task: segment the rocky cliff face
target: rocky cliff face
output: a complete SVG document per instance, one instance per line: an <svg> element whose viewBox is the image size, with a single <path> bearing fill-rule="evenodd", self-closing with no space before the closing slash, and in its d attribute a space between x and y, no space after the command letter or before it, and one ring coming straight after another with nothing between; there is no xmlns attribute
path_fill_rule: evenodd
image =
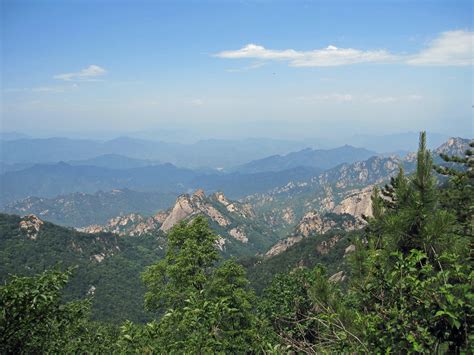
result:
<svg viewBox="0 0 474 355"><path fill-rule="evenodd" d="M336 207L332 209L333 212L339 214L349 214L353 216L362 223L364 222L363 216L370 217L372 216L372 202L371 197L373 189L373 184L363 189L357 190L350 194L339 203Z"/></svg>
<svg viewBox="0 0 474 355"><path fill-rule="evenodd" d="M219 244L219 249L225 250L229 237L241 243L245 244L249 242L248 225L241 223L245 221L251 222L256 217L250 205L228 200L222 192L218 192L206 197L204 190L197 190L194 194L190 195L187 194L179 196L173 208L169 211L160 228L161 231L166 232L170 230L176 224L184 220L191 219L195 216L202 215L209 219L213 223L224 230L226 235L221 237Z"/></svg>
<svg viewBox="0 0 474 355"><path fill-rule="evenodd" d="M279 254L303 239L313 235L321 235L331 230L337 229L347 231L357 229L361 227L362 223L352 216L348 214L342 214L338 215L334 213L321 214L314 211L312 211L305 214L304 216L294 229L293 233L288 237L277 242L265 255L269 257ZM339 237L334 237L331 243L327 244L327 243L320 246L321 250L317 250L322 254L328 253L328 248L332 248L339 239Z"/></svg>
<svg viewBox="0 0 474 355"><path fill-rule="evenodd" d="M123 236L138 236L147 234L166 233L179 222L191 220L200 214L209 220L211 226L219 236L217 246L221 251L231 253L235 255L243 252L252 254L266 250L277 239L266 226L257 219L251 205L230 200L221 192L215 193L207 197L202 189L190 195L185 194L178 197L173 207L166 211L161 211L150 217L146 217L138 214L131 214L112 218L105 225L91 225L77 230L89 233L108 232Z"/></svg>
<svg viewBox="0 0 474 355"><path fill-rule="evenodd" d="M44 222L35 215L31 214L22 218L19 224L19 229L25 233L26 233L27 238L34 240L36 240L40 231L41 227L43 226Z"/></svg>
<svg viewBox="0 0 474 355"><path fill-rule="evenodd" d="M179 196L175 204L159 229L166 232L172 228L173 226L181 221L202 213L220 226L225 227L231 224L228 218L227 218L214 207L211 201L207 199L203 190L198 190L192 195L183 195ZM233 210L233 204L229 203L223 194L221 193L219 202L223 203L226 208Z"/></svg>
<svg viewBox="0 0 474 355"><path fill-rule="evenodd" d="M400 165L404 165L407 172L413 171L414 163L403 161L396 157L373 157L368 160L351 164L344 164L318 175L307 181L293 182L264 194L250 196L243 200L252 204L258 217L263 220L276 231L284 231L289 232L309 211L316 211L320 213L333 212L340 214L348 213L356 217L360 220L362 215L371 216L370 192L373 185L385 183L397 173Z"/></svg>
<svg viewBox="0 0 474 355"><path fill-rule="evenodd" d="M459 156L464 156L465 152L469 147L470 139L465 139L458 137L454 137L447 139L449 140L434 150L435 155L443 154Z"/></svg>
<svg viewBox="0 0 474 355"><path fill-rule="evenodd" d="M152 233L158 229L161 224L158 217L146 217L133 213L125 216L118 216L111 219L104 225L92 225L82 228L77 228L78 231L89 233L109 232L115 234L122 236L138 236Z"/></svg>

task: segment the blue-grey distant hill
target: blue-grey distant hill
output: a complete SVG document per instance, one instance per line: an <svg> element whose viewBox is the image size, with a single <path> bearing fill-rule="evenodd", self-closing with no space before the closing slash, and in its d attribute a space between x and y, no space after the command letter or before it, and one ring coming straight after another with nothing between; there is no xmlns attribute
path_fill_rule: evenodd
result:
<svg viewBox="0 0 474 355"><path fill-rule="evenodd" d="M168 162L178 166L193 168L207 167L218 168L227 168L271 155L278 154L283 154L307 147L304 142L268 139L220 140L215 139L198 141L192 144L185 144L154 141L125 137L121 137L104 142L92 140L61 138L35 139L0 140L1 161L6 164L45 163L53 163L61 161L68 161L85 160L104 155L120 155L135 159Z"/></svg>
<svg viewBox="0 0 474 355"><path fill-rule="evenodd" d="M5 205L19 199L23 199L30 196L51 198L60 195L78 192L91 194L101 190L106 191L114 189L130 189L140 191L148 191L179 194L199 188L203 188L210 192L222 190L227 191L230 198L238 198L251 194L266 191L294 180L303 180L318 174L321 170L312 168L300 168L290 169L278 172L268 172L249 174L233 173L229 174L215 173L205 173L177 167L171 164L167 164L125 169L113 169L95 166L81 165L75 166L61 162L56 164L39 164L23 170L7 172L0 175L0 205Z"/></svg>
<svg viewBox="0 0 474 355"><path fill-rule="evenodd" d="M263 159L255 160L245 164L233 168L233 170L243 173L251 173L275 171L279 171L301 167L317 168L323 170L332 168L343 163L351 163L367 159L378 154L374 152L363 148L358 148L347 145L337 148L324 150L320 149L315 150L310 148L284 155L274 155Z"/></svg>
<svg viewBox="0 0 474 355"><path fill-rule="evenodd" d="M106 154L87 159L81 160L71 160L66 163L76 166L84 166L84 165L100 167L112 169L126 169L143 167L148 166L158 165L161 163L156 160L148 160L132 158L125 156L117 154Z"/></svg>
<svg viewBox="0 0 474 355"><path fill-rule="evenodd" d="M128 169L111 169L93 166L75 166L61 162L56 164L39 164L20 171L8 172L0 175L0 199L3 204L30 196L49 197L76 192L94 193L100 190L106 191L118 188L127 188L142 191L171 192L183 192L197 173L191 170L178 168L171 164L166 164Z"/></svg>

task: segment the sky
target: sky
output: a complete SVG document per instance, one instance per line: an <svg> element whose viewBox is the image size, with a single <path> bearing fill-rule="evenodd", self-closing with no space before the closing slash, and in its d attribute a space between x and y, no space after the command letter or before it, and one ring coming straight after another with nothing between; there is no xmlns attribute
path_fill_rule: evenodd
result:
<svg viewBox="0 0 474 355"><path fill-rule="evenodd" d="M473 6L471 1L384 0L318 1L155 1L1 0L1 131L20 131L32 135L46 134L121 135L133 132L187 131L197 136L221 138L261 137L290 138L332 137L356 134L384 134L423 130L467 137L473 137Z"/></svg>

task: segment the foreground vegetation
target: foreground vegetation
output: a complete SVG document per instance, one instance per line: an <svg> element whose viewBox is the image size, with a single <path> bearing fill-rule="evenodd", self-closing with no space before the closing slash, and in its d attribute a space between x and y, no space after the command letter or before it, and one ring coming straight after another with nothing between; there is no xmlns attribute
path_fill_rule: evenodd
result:
<svg viewBox="0 0 474 355"><path fill-rule="evenodd" d="M144 299L146 309L157 314L156 319L145 324L126 322L119 327L90 321L90 299L68 302L63 301L62 292L74 270L50 270L36 276L11 278L0 290L0 346L2 352L26 353L39 352L129 352L162 353L255 352L284 353L293 351L302 353L325 352L471 352L473 348L473 272L469 252L472 246L474 180L471 151L464 157L444 157L450 166L435 169L447 178L436 181L431 157L422 133L417 159L417 168L414 176L405 176L403 170L382 190L375 189L373 196L373 218L369 218L366 230L353 236L356 251L349 255L345 283L331 282L323 266L299 267L274 276L268 287L257 297L247 281L244 268L234 260L221 260L215 248L216 235L210 230L205 220L198 217L189 224L182 223L170 231L165 258L146 269L141 276L147 290Z"/></svg>

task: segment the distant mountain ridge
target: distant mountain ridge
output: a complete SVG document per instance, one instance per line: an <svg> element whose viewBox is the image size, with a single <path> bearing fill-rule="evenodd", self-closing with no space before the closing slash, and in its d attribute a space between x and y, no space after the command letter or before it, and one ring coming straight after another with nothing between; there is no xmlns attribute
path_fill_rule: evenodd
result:
<svg viewBox="0 0 474 355"><path fill-rule="evenodd" d="M190 168L211 167L216 168L233 166L274 154L281 154L307 147L306 143L302 142L268 139L224 140L205 140L190 144L185 144L154 141L125 137L121 137L106 141L101 141L81 139L58 138L36 139L25 138L14 140L0 140L1 160L5 163L11 164L26 163L51 163L62 161L90 159L101 155L116 154L136 159L169 162L175 165Z"/></svg>
<svg viewBox="0 0 474 355"><path fill-rule="evenodd" d="M77 192L94 193L100 190L105 191L124 188L142 191L169 192L184 192L187 186L198 174L191 170L178 168L170 164L166 164L129 169L118 170L92 166L74 166L61 162L56 164L43 164L34 166L21 171L9 172L0 175L0 200L4 204L30 196L45 197L54 197L59 195Z"/></svg>
<svg viewBox="0 0 474 355"><path fill-rule="evenodd" d="M117 154L106 154L98 156L92 158L81 160L70 160L66 162L70 165L77 166L93 166L106 168L113 169L126 169L157 165L163 164L162 162L155 160L151 160L137 159Z"/></svg>
<svg viewBox="0 0 474 355"><path fill-rule="evenodd" d="M232 198L240 198L249 194L264 192L293 180L307 179L321 172L317 169L307 168L299 168L276 172L268 172L252 174L245 174L235 173L229 174L202 172L175 167L171 164L165 164L124 169L115 169L86 165L71 165L67 163L61 162L56 164L39 164L20 171L11 171L0 175L0 206L32 196L44 198L53 198L57 196L78 192L93 194L100 190L105 191L116 189L127 189L145 192L175 193L175 195L194 190L200 187L212 192L220 190L228 191L228 195Z"/></svg>
<svg viewBox="0 0 474 355"><path fill-rule="evenodd" d="M289 153L283 156L279 155L272 156L262 159L253 161L232 169L244 173L253 173L269 171L278 171L300 167L308 167L317 168L324 170L332 168L343 163L350 163L367 159L378 154L374 151L370 151L364 148L358 148L347 145L332 149L321 149L315 150L308 148L295 152Z"/></svg>

